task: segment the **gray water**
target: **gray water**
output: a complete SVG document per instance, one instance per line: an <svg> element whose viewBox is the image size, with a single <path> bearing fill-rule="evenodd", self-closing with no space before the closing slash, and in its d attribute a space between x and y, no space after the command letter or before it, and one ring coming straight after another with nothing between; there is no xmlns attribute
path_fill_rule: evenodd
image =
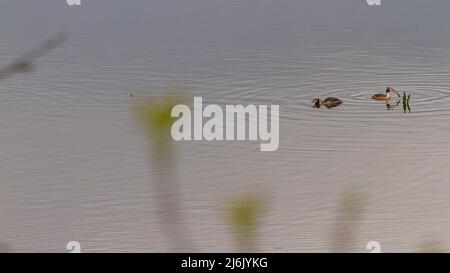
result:
<svg viewBox="0 0 450 273"><path fill-rule="evenodd" d="M450 179L450 1L384 0L383 7L369 7L363 0L280 0L189 0L83 1L81 7L67 7L64 1L34 1L16 0L0 2L0 66L57 32L65 31L69 38L63 45L38 60L34 73L15 75L0 82L0 242L19 252L66 252L66 242L75 240L80 242L84 252L170 251L171 247L162 234L155 209L155 179L148 139L132 114L139 96L160 96L174 86L182 86L189 97L200 94L206 103L227 104L280 104L280 148L275 152L260 152L258 143L238 142L185 142L176 144L176 173L180 180L182 206L188 231L198 251L236 251L232 234L223 213L223 202L251 188L266 192L267 209L259 228L259 251L332 251L339 204L345 191L357 189L366 195L367 206L355 232L355 251L366 252L367 241L378 240L385 251L416 251L423 241L436 240L450 248ZM387 85L411 94L411 113L404 114L401 107L386 111L386 104L370 101L371 94L383 92ZM312 109L311 99L335 95L345 103L336 109ZM129 90L141 90L131 99Z"/></svg>

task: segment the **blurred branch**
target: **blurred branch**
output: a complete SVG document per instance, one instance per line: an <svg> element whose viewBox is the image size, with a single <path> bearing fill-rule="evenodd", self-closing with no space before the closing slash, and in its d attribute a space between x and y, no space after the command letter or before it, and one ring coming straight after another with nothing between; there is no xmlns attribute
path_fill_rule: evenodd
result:
<svg viewBox="0 0 450 273"><path fill-rule="evenodd" d="M43 43L37 46L31 50L23 54L17 58L11 63L5 66L0 68L0 80L4 79L18 73L26 73L31 72L34 68L34 61L38 58L46 54L61 44L65 40L66 36L64 33L58 33Z"/></svg>

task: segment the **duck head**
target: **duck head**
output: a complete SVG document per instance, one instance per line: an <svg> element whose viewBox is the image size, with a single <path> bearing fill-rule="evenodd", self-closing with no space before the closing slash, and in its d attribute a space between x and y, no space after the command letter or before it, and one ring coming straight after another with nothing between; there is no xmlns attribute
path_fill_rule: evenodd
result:
<svg viewBox="0 0 450 273"><path fill-rule="evenodd" d="M386 97L389 98L391 97L395 90L391 87L387 87L386 92Z"/></svg>
<svg viewBox="0 0 450 273"><path fill-rule="evenodd" d="M320 99L317 98L313 100L312 103L313 103L315 108L320 108L321 104L321 103Z"/></svg>

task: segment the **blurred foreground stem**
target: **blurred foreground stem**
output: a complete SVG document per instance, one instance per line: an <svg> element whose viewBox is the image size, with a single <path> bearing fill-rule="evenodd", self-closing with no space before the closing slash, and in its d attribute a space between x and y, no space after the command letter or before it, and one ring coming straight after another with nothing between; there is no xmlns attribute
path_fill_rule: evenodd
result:
<svg viewBox="0 0 450 273"><path fill-rule="evenodd" d="M172 123L171 110L175 105L181 103L180 96L168 96L156 101L146 102L137 106L135 112L138 119L144 127L150 140L151 148L152 175L154 176L152 190L162 230L168 240L171 251L182 252L186 252L193 251L194 248L189 236L183 216L179 190L180 188L179 181L176 174L176 158L170 132Z"/></svg>

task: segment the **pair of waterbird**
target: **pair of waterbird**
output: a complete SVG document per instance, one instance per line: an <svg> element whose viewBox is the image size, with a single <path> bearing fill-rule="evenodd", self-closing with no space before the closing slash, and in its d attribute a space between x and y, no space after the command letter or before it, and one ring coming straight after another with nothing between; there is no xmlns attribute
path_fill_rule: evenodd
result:
<svg viewBox="0 0 450 273"><path fill-rule="evenodd" d="M329 97L321 101L319 98L314 99L312 102L316 108L320 108L322 106L326 106L324 107L331 108L336 107L343 103L340 99L333 97ZM392 96L393 92L397 92L391 87L387 87L385 94L376 94L372 96L373 101L374 100L381 101L385 101L389 100Z"/></svg>

